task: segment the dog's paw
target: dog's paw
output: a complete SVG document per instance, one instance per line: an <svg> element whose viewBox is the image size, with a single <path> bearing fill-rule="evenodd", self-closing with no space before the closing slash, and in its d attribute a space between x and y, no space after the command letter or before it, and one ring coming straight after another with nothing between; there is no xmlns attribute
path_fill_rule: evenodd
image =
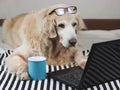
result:
<svg viewBox="0 0 120 90"><path fill-rule="evenodd" d="M19 79L24 80L30 80L30 78L28 72L24 72L21 74L21 78Z"/></svg>
<svg viewBox="0 0 120 90"><path fill-rule="evenodd" d="M21 65L18 69L16 73L16 74L19 78L21 80L29 80L30 78L28 72L27 64L23 64L25 65Z"/></svg>
<svg viewBox="0 0 120 90"><path fill-rule="evenodd" d="M78 66L80 66L83 70L85 68L87 60L83 58L84 59L78 59L75 64Z"/></svg>
<svg viewBox="0 0 120 90"><path fill-rule="evenodd" d="M82 59L79 64L80 67L84 69L86 65L87 60L86 59Z"/></svg>
<svg viewBox="0 0 120 90"><path fill-rule="evenodd" d="M5 60L5 64L8 72L14 74L15 74L22 80L26 80L30 79L28 73L27 74L28 68L27 70L28 65L27 64L20 56L16 55L10 55L12 56L8 56Z"/></svg>
<svg viewBox="0 0 120 90"><path fill-rule="evenodd" d="M16 74L20 80L30 80L30 78L28 72L23 72L21 73L17 74L19 73Z"/></svg>
<svg viewBox="0 0 120 90"><path fill-rule="evenodd" d="M74 58L77 65L78 65L82 68L84 69L85 66L87 61L81 54L79 51L77 51Z"/></svg>
<svg viewBox="0 0 120 90"><path fill-rule="evenodd" d="M8 72L12 73L16 73L19 67L20 65L21 67L22 62L20 61L22 61L20 57L15 55L13 55L15 56L12 55L8 56L5 60L5 65L8 71Z"/></svg>

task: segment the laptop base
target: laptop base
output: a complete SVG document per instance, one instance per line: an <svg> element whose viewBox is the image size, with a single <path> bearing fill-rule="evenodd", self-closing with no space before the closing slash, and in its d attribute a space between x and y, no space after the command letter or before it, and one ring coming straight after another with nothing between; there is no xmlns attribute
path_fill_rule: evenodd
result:
<svg viewBox="0 0 120 90"><path fill-rule="evenodd" d="M79 87L79 83L81 79L83 71L83 69L78 66L76 66L66 69L62 70L49 73L48 72L48 77L54 78L54 79L59 81L63 83L63 82L68 85L73 87L74 88L78 88Z"/></svg>

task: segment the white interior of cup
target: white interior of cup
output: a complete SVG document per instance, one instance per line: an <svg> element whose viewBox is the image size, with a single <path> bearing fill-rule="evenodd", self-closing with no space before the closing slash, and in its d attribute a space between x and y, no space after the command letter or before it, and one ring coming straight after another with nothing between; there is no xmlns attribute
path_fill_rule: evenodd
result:
<svg viewBox="0 0 120 90"><path fill-rule="evenodd" d="M29 57L28 60L31 61L42 61L46 60L46 58L42 56L32 56L34 57Z"/></svg>

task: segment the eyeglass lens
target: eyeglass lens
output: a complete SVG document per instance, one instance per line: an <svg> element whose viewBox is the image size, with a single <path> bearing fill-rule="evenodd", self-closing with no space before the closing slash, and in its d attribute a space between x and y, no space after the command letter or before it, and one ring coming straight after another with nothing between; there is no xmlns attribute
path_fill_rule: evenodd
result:
<svg viewBox="0 0 120 90"><path fill-rule="evenodd" d="M55 10L58 15L63 15L65 12L64 8L59 9L61 8Z"/></svg>
<svg viewBox="0 0 120 90"><path fill-rule="evenodd" d="M74 7L69 7L68 10L69 13L75 13L76 12L76 8Z"/></svg>

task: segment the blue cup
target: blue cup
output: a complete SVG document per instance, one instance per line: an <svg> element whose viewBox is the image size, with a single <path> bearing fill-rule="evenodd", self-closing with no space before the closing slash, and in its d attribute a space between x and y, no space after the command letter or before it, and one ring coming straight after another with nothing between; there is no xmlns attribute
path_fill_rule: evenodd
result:
<svg viewBox="0 0 120 90"><path fill-rule="evenodd" d="M28 60L28 72L30 76L33 80L44 80L46 77L46 58L41 56L32 56L34 57L29 57Z"/></svg>

